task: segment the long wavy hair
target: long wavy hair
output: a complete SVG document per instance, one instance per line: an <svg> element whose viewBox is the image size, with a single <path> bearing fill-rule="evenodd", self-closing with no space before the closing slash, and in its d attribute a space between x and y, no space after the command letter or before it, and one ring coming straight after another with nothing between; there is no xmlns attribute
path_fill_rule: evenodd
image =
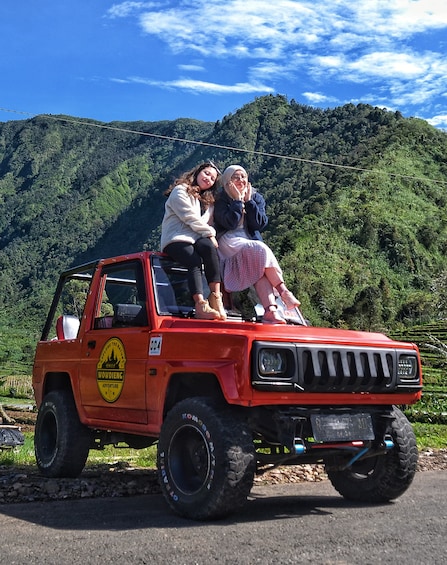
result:
<svg viewBox="0 0 447 565"><path fill-rule="evenodd" d="M167 198L170 195L174 187L181 184L186 186L187 192L189 194L200 200L202 208L206 209L214 203L216 190L221 173L217 166L212 161L208 161L200 164L188 171L184 173L172 183L164 193ZM208 189L204 191L201 191L197 183L198 174L207 167L211 167L215 169L217 174L215 183Z"/></svg>

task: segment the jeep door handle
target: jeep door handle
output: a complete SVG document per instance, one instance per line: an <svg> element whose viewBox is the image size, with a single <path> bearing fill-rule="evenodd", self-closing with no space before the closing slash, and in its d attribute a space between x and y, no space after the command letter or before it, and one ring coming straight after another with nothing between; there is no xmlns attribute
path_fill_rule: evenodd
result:
<svg viewBox="0 0 447 565"><path fill-rule="evenodd" d="M87 345L89 349L95 349L96 345L96 341L94 340L90 340L92 341L88 341Z"/></svg>

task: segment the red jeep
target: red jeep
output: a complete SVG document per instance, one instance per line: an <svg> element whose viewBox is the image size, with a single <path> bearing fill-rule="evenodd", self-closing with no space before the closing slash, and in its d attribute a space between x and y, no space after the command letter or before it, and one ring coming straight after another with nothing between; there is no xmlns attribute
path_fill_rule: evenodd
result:
<svg viewBox="0 0 447 565"><path fill-rule="evenodd" d="M227 322L194 319L193 305L187 286L185 269L159 253L143 252L96 261L62 273L36 353L33 371L33 386L39 411L35 431L35 453L41 474L51 477L76 476L83 470L90 449L125 443L134 448L143 448L158 442L157 464L161 488L172 510L184 516L200 520L225 516L244 505L256 475L279 465L323 463L331 483L340 494L351 500L374 503L398 498L410 486L416 470L418 454L412 427L398 406L413 404L421 397L422 381L419 353L414 344L393 341L383 334L308 326L298 311L286 313L288 325L261 324L262 311L248 316L229 309Z"/></svg>

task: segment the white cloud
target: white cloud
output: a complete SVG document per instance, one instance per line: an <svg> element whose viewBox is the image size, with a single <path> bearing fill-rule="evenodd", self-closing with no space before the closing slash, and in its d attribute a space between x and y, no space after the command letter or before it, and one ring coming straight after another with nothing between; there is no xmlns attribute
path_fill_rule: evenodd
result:
<svg viewBox="0 0 447 565"><path fill-rule="evenodd" d="M172 6L171 2L157 3L155 9L148 9L141 5L138 22L145 34L157 37L169 46L174 53L191 50L211 56L231 56L257 58L271 58L283 56L285 48L289 47L291 43L300 44L312 43L317 40L322 29L315 19L313 4L309 2L299 2L292 0L275 0L275 5L273 10L271 0L229 0L225 3L214 0L195 0L182 2ZM122 11L123 16L134 10L139 3L126 2L121 5L115 5L113 11L114 18Z"/></svg>
<svg viewBox="0 0 447 565"><path fill-rule="evenodd" d="M447 114L440 114L427 119L428 123L429 123L435 127L440 127L444 129L447 129Z"/></svg>
<svg viewBox="0 0 447 565"><path fill-rule="evenodd" d="M250 67L248 72L250 77L253 77L254 80L274 80L280 78L284 79L285 78L293 76L293 72L290 67L290 65L286 65L272 61L264 61Z"/></svg>
<svg viewBox="0 0 447 565"><path fill-rule="evenodd" d="M363 0L359 2L353 2L351 6L353 14L353 29L357 29L361 33L373 31L381 35L393 36L397 38L408 37L414 34L436 29L441 29L447 25L447 13L444 0Z"/></svg>
<svg viewBox="0 0 447 565"><path fill-rule="evenodd" d="M245 62L247 81L228 86L209 82L202 85L209 92L238 92L239 87L246 92L274 92L278 80L293 82L297 76L307 76L310 84L302 86L307 93L318 92L330 99L331 85L328 81L358 85L370 85L371 99L381 99L389 105L414 104L420 99L429 102L447 90L447 33L444 41L438 32L447 28L447 12L444 0L343 0L233 0L185 0L176 2L168 0L159 2L126 2L114 5L108 13L115 18L133 16L144 33L162 42L178 57L199 53L206 68L211 67L206 61ZM186 84L199 84L186 78L161 83L184 89ZM179 67L183 70L199 70L186 64ZM420 46L421 34L426 34L424 47Z"/></svg>
<svg viewBox="0 0 447 565"><path fill-rule="evenodd" d="M202 65L184 64L180 64L182 65L178 65L178 67L180 70L187 71L200 72L205 71L205 67L201 66Z"/></svg>
<svg viewBox="0 0 447 565"><path fill-rule="evenodd" d="M172 89L179 89L195 93L229 94L230 93L246 94L257 93L272 93L273 89L266 85L250 83L237 83L232 85L228 85L196 80L185 78L169 81L159 81L147 79L140 77L129 77L125 82L144 84L151 86L157 86L161 88Z"/></svg>
<svg viewBox="0 0 447 565"><path fill-rule="evenodd" d="M154 8L158 5L154 2L139 2L127 1L119 4L114 4L107 12L106 16L112 19L117 18L128 17L134 13L139 12L143 9L149 9Z"/></svg>
<svg viewBox="0 0 447 565"><path fill-rule="evenodd" d="M348 70L357 73L362 76L367 76L372 78L379 77L382 79L397 77L402 80L411 80L421 76L421 74L427 71L427 63L421 59L406 53L395 53L394 52L376 52L367 54L354 61L348 62L347 65Z"/></svg>
<svg viewBox="0 0 447 565"><path fill-rule="evenodd" d="M417 33L445 28L447 24L447 11L443 0L363 0L357 3L350 0L341 0L329 2L325 0L275 0L273 7L272 0L228 0L224 3L219 0L187 0L179 3L165 2L150 3L128 2L115 5L110 11L116 18L121 11L124 16L139 9L139 24L146 34L156 36L171 47L174 52L193 50L216 56L233 55L241 53L248 57L267 57L284 56L287 50L333 43L345 49L372 42L377 44L410 37Z"/></svg>
<svg viewBox="0 0 447 565"><path fill-rule="evenodd" d="M326 103L328 104L335 103L339 102L336 98L319 93L315 92L303 92L302 94L310 103L315 104L321 104Z"/></svg>

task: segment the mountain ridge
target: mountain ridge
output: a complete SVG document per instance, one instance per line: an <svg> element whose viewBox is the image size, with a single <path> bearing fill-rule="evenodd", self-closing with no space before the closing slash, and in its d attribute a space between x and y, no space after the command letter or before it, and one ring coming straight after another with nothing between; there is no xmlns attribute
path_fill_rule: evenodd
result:
<svg viewBox="0 0 447 565"><path fill-rule="evenodd" d="M157 249L165 199L163 192L179 173L210 157L221 169L233 162L242 164L249 172L252 184L265 195L270 221L264 238L278 256L288 283L301 300L307 317L315 324L383 330L407 324L433 321L446 314L444 295L447 266L447 219L445 210L447 181L447 136L424 121L364 104L350 104L326 111L300 105L281 96L268 95L255 100L215 123L186 119L157 122L112 122L108 124L80 118L39 116L25 121L0 123L0 196L3 212L0 222L0 305L3 336L28 328L35 339L42 325L59 271L80 262L146 248ZM5 337L0 340L0 361L20 357L20 347L12 352Z"/></svg>

